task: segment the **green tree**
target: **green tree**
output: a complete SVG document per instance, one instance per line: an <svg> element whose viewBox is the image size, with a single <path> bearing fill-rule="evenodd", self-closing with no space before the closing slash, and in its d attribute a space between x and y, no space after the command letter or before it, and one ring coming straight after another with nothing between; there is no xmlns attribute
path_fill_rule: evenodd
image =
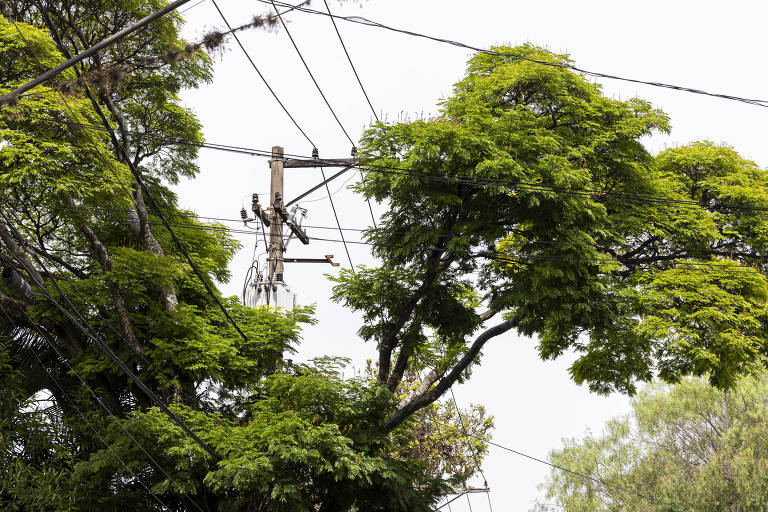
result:
<svg viewBox="0 0 768 512"><path fill-rule="evenodd" d="M656 376L673 383L686 375L708 375L712 384L727 388L739 376L761 368L768 344L764 332L767 293L764 262L766 216L759 210L768 206L767 173L729 148L702 141L651 156L642 141L655 131L669 131L668 117L645 101L606 98L598 85L565 68L571 60L530 44L514 48L498 47L470 58L467 72L435 117L411 122L375 125L365 134L360 154L369 171L358 190L367 197L386 203L388 209L376 228L366 234L382 264L353 274L344 271L337 280L334 299L363 314L360 336L376 343L379 354L378 382L395 392L407 371L422 372L429 384L400 406L385 424L391 430L416 411L437 399L453 384L467 378L487 342L511 330L536 339L541 357L551 360L570 350L578 356L570 370L573 379L600 393L616 391L634 393L637 381L647 381Z"/></svg>
<svg viewBox="0 0 768 512"><path fill-rule="evenodd" d="M83 65L76 74L99 76L119 63L122 75L104 84L89 83L70 72L0 111L0 262L32 284L36 295L26 299L3 283L0 292L0 509L21 511L76 510L427 510L440 496L467 481L486 447L457 433L455 412L434 405L397 432L383 430L383 419L393 411L393 397L365 376L343 379L339 361L330 359L292 368L281 364L281 354L295 350L303 323L311 322L311 307L289 311L246 307L219 294L214 285L229 279L228 263L239 246L221 226L200 223L192 213L179 209L170 186L179 176L197 173L195 142L201 140L198 120L178 103L177 91L209 79L209 57L178 37L180 18L172 16ZM36 2L5 4L12 18L0 17L0 64L4 93L64 59L62 53L72 53L157 8L162 2L47 3L47 19ZM224 317L144 197L120 150L100 127L102 109L175 232L223 306L245 334L245 340ZM215 457L196 444L115 366L67 314L87 325L214 451ZM475 435L487 436L490 422L477 409L464 412ZM156 56L183 50L184 57L170 66L157 64ZM427 418L429 412L453 429L439 432ZM60 303L66 315L38 287ZM450 455L436 462L435 451ZM192 144L175 145L177 137Z"/></svg>
<svg viewBox="0 0 768 512"><path fill-rule="evenodd" d="M742 512L764 510L768 492L765 484L768 464L764 449L766 438L765 418L768 411L768 379L764 373L758 376L740 379L730 391L715 390L700 378L686 379L676 385L653 384L633 398L631 414L608 422L602 435L567 440L564 447L549 454L551 463L618 485L690 510L705 512L736 511ZM553 470L543 487L544 495L536 509L542 511L592 512L621 510L646 511L672 510L667 506L564 472Z"/></svg>

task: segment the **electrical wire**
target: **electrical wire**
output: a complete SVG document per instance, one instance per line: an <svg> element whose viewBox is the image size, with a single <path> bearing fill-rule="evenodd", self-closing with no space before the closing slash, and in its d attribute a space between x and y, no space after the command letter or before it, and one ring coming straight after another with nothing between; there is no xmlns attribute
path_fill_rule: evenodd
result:
<svg viewBox="0 0 768 512"><path fill-rule="evenodd" d="M584 258L580 259L521 253L515 253L511 256L491 252L481 253L464 250L443 249L431 246L408 244L386 244L375 242L361 241L310 236L310 240L338 243L357 244L379 247L398 249L412 249L422 251L439 251L473 256L506 263L520 263L527 260L534 261L548 261L575 262L585 264L597 264L648 265L654 262L644 262L640 260L629 260L624 262L608 258ZM181 222L170 222L175 227L207 231L220 231L235 234L258 236L258 231L237 229L225 226L200 225ZM725 273L740 273L744 272L762 274L762 272L749 268L725 268L727 264L712 262L689 262L678 263L679 267L690 268L706 268L717 269ZM534 244L593 247L602 250L600 245L583 242L547 240L530 240L525 243ZM714 252L718 255L735 254L727 248L697 247L675 247L674 250L693 252ZM303 227L310 228L332 230L338 230L339 226L315 226L309 225ZM691 257L685 253L680 255L669 255L665 261L670 261L677 258ZM341 227L342 231L367 232L367 229ZM198 217L201 218L214 219L231 222L243 222L236 219L223 219L211 217ZM764 255L756 254L754 255L741 255L746 258L765 259ZM427 234L428 238L434 236L440 238L452 236L450 235L435 235ZM101 211L100 210L82 207L77 209ZM266 240L262 225L262 234Z"/></svg>
<svg viewBox="0 0 768 512"><path fill-rule="evenodd" d="M619 193L594 189L560 187L516 180L510 180L472 177L464 175L445 176L401 167L378 164L367 163L355 165L360 169L364 169L368 172L374 172L406 176L432 181L455 184L466 184L490 188L505 188L554 193L591 198L612 198L626 201L645 202L669 206L671 205L696 209L706 206L695 200L676 199L642 194ZM188 144L203 148L271 158L271 151L251 148L209 143L199 143L181 140L173 140L169 143ZM741 203L724 203L716 205L719 208L729 210L768 212L768 206L758 206ZM59 120L40 118L40 119L58 123L69 124L107 131L106 129L87 124L63 122ZM308 162L317 162L311 157L285 153L286 156L296 157L297 161Z"/></svg>
<svg viewBox="0 0 768 512"><path fill-rule="evenodd" d="M437 42L462 48L481 53L534 63L536 64L574 71L597 78L602 78L668 89L695 94L719 98L727 100L741 102L761 107L768 108L768 99L755 99L720 93L713 93L701 89L653 81L648 81L588 70L567 63L545 61L531 58L507 52L503 52L486 49L449 39L432 36L426 34L393 27L358 16L343 16L331 14L306 7L293 5L282 1L275 1L276 4L283 7L290 6L301 12L316 15L327 16L349 22L382 29L418 38L428 39ZM271 3L273 0L257 0L262 3Z"/></svg>
<svg viewBox="0 0 768 512"><path fill-rule="evenodd" d="M189 437L208 453L215 460L219 459L217 454L189 428L183 420L170 410L164 402L137 376L132 371L126 364L109 346L101 337L95 329L82 315L76 307L63 292L57 281L37 256L33 255L38 264L43 270L61 297L72 309L79 320L77 319L49 294L42 283L38 283L34 278L30 281L38 288L43 296L57 309L69 319L71 323L96 344L105 355L116 364L121 371L136 384L138 388L164 412ZM18 232L1 209L0 216L2 216L9 228L13 230L17 238L21 238ZM29 275L33 275L31 270L24 261L17 257L16 259Z"/></svg>
<svg viewBox="0 0 768 512"><path fill-rule="evenodd" d="M99 116L116 150L133 175L137 185L150 202L162 224L168 231L180 251L185 257L191 268L203 285L209 295L218 306L228 321L245 341L249 341L247 337L230 315L214 292L164 216L157 202L144 182L139 171L125 148L119 141L107 119L100 105L91 92L90 88L86 85L85 91L95 111ZM62 42L55 28L48 17L47 12L43 7L42 11L49 25L51 34L65 56L70 54ZM88 139L93 146L96 154L102 159L118 181L119 180L111 163L105 159L93 140L89 136ZM77 119L64 94L58 93L74 119ZM11 20L22 38L26 41L26 38L13 20ZM126 191L132 200L133 196ZM39 61L35 55L35 59Z"/></svg>
<svg viewBox="0 0 768 512"><path fill-rule="evenodd" d="M35 350L30 350L38 362L61 392L63 396L91 429L107 450L145 490L156 501L167 510L171 509L147 485L114 451L111 446L96 429L54 376L51 371L43 362ZM113 413L106 407L93 390L82 377L69 363L62 355L42 330L38 330L41 336L60 358L66 363L70 370L87 390L93 395L97 402L115 421L159 470L165 474L170 481L170 476L165 471L125 427ZM21 330L6 311L0 307L0 309L17 332ZM34 324L28 313L19 306L18 309ZM199 512L204 512L198 507ZM190 500L193 504L197 504Z"/></svg>
<svg viewBox="0 0 768 512"><path fill-rule="evenodd" d="M205 443L186 425L184 421L169 409L160 398L133 373L118 355L114 353L95 330L82 316L77 309L64 294L54 277L46 272L62 298L71 306L77 316L92 330L87 329L68 312L48 293L42 283L31 280L41 291L43 295L79 329L96 343L105 355L115 363L125 375L129 377L169 418L181 428L184 433L199 445L216 460L218 455ZM147 196L154 205L158 216L163 219L162 213L153 197L146 188L125 149L118 141L113 131L110 128L109 133L113 142L120 152L134 175L138 185L143 189ZM102 119L106 120L102 110L87 88L86 89L95 109ZM0 214L10 229L20 236L1 209ZM61 98L71 114L76 119L75 115L65 96L60 94ZM15 21L10 19L22 39L28 44L27 40ZM172 237L179 245L182 252L186 253L171 228L167 226ZM102 160L106 161L93 140L87 137ZM17 259L31 277L33 274L24 261ZM35 255L36 261L45 271L45 267L41 260ZM59 45L66 56L69 52L60 43ZM58 34L52 29L52 35L58 40ZM33 54L33 58L39 62L37 56ZM187 254L190 263L196 267ZM203 284L208 288L207 284L203 279ZM105 123L105 127L109 127L109 123ZM225 315L229 318L228 314L224 309Z"/></svg>
<svg viewBox="0 0 768 512"><path fill-rule="evenodd" d="M326 181L325 186L332 209L334 215L344 248L348 258L352 272L355 273L355 269L351 259L350 253L346 242L332 197L330 191L329 187ZM324 182L326 179L325 174L323 168L320 168Z"/></svg>
<svg viewBox="0 0 768 512"><path fill-rule="evenodd" d="M450 389L452 400L459 419L462 431L466 431L466 428L461 411L457 403L453 388L452 384L449 389ZM484 487L488 489L488 484L487 479L483 471L477 456L477 450L472 450L472 456L475 462L476 466L482 477L484 482ZM487 494L490 512L493 512L492 503L491 505L490 496L491 495ZM468 500L469 498L468 494L467 496ZM470 509L471 511L471 504Z"/></svg>
<svg viewBox="0 0 768 512"><path fill-rule="evenodd" d="M323 0L336 33L352 70L356 78L362 92L370 108L373 115L377 122L381 122L375 110L353 62L336 23L335 18L332 14L327 0Z"/></svg>
<svg viewBox="0 0 768 512"><path fill-rule="evenodd" d="M236 33L231 33L247 59L262 81L277 102L299 131L310 144L313 148L317 147L291 114L277 95L257 66L243 45ZM222 19L231 32L232 27L215 0L211 0ZM298 8L298 6L289 6L293 8Z"/></svg>
<svg viewBox="0 0 768 512"><path fill-rule="evenodd" d="M353 62L338 28L332 15L330 19L352 70L367 102L376 121L381 122L375 110ZM376 222L371 203L370 198L366 197L367 202L372 221L374 227L376 227ZM331 11L327 0L323 0L327 10L330 16ZM361 170L359 172L361 179L365 179Z"/></svg>
<svg viewBox="0 0 768 512"><path fill-rule="evenodd" d="M480 441L487 444L517 455L548 466L554 469L568 473L604 486L642 498L652 502L670 507L685 512L695 512L690 509L677 504L662 500L625 487L610 483L598 478L573 470L564 467L536 457L492 441L486 440L481 437L461 430L449 424L442 422L443 426Z"/></svg>
<svg viewBox="0 0 768 512"><path fill-rule="evenodd" d="M354 148L355 143L341 122L338 116L323 92L297 45L283 18L274 2L271 3L284 29L306 70L315 86L341 130Z"/></svg>

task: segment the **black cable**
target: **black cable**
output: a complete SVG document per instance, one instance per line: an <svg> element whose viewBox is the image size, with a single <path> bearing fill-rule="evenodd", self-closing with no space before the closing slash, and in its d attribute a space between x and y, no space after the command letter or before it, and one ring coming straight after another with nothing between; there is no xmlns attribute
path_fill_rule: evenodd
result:
<svg viewBox="0 0 768 512"><path fill-rule="evenodd" d="M354 148L355 143L341 122L322 90L314 76L296 43L274 2L271 2L274 9L285 31L310 77L328 108L342 131L349 141Z"/></svg>
<svg viewBox="0 0 768 512"><path fill-rule="evenodd" d="M380 120L375 110L353 62L338 28L336 24L334 16L332 14L327 0L323 0L338 38L357 81L366 100L376 121L379 122Z"/></svg>
<svg viewBox="0 0 768 512"><path fill-rule="evenodd" d="M206 451L214 460L218 460L216 453L189 428L184 421L166 406L162 399L158 396L136 376L120 357L116 354L112 350L93 327L81 314L62 291L57 281L37 256L33 254L33 256L50 280L63 300L68 303L77 316L82 320L82 324L49 294L42 283L38 283L35 279L31 279L32 283L39 288L42 295L50 302L90 339L95 342L104 354L117 365L124 374L131 379L134 383L149 398L194 441ZM0 209L0 216L2 216L9 228L15 232L16 236L20 238L20 234ZM29 275L34 274L24 261L17 257L16 259ZM89 328L84 327L85 323Z"/></svg>
<svg viewBox="0 0 768 512"><path fill-rule="evenodd" d="M528 58L523 56L505 52L500 52L477 47L453 40L441 38L407 30L393 27L358 16L342 16L330 14L302 6L294 6L285 2L277 1L277 5L294 7L298 11L316 15L327 16L349 22L387 30L415 37L422 38L486 54L505 57L547 66L575 71L592 77L609 79L669 89L745 103L768 108L768 100L762 99L752 99L726 94L708 92L700 89L659 82L629 78L605 73L586 70L573 65ZM263 3L271 3L273 0L257 0Z"/></svg>
<svg viewBox="0 0 768 512"><path fill-rule="evenodd" d="M614 198L632 201L645 201L663 205L674 205L684 207L699 208L706 206L694 200L673 199L639 194L620 193L590 189L578 189L545 185L511 180L472 177L460 175L453 176L439 175L400 167L377 164L357 164L358 168L371 172L409 176L432 181L457 184L466 184L492 188L514 188L535 191L557 192L562 194L592 198ZM257 156L271 157L271 151L235 146L207 143L196 143L191 141L171 140L172 143L195 145L202 148L247 154ZM768 211L768 207L757 206L737 203L733 204L719 204L718 208L734 210L753 211ZM38 118L53 122L75 125L107 131L101 127L78 123L70 123L52 119ZM316 162L311 156L286 154L286 156L295 156L299 161L310 162Z"/></svg>
<svg viewBox="0 0 768 512"><path fill-rule="evenodd" d="M331 195L329 187L327 182L324 184L328 194L328 198L332 207L333 212L342 241L349 261L352 272L355 273L355 269L353 264L351 258L348 247L346 243L334 203L333 199ZM325 174L322 166L320 169L322 174L323 180L326 180Z"/></svg>
<svg viewBox="0 0 768 512"><path fill-rule="evenodd" d="M335 21L334 17L330 16L330 19L352 70L367 102L376 121L381 122L375 110L353 62L338 28ZM376 227L376 221L374 216L370 199L366 197L366 199L374 228ZM323 0L327 10L330 15L331 11L327 0ZM364 178L362 170L358 170L362 180Z"/></svg>
<svg viewBox="0 0 768 512"><path fill-rule="evenodd" d="M299 131L310 144L313 148L317 147L287 109L256 65L251 57L241 42L237 34L233 32L232 34L234 38L249 62L260 78L277 102ZM227 19L217 4L216 0L211 0L222 19L231 32L232 28ZM298 6L289 6L293 8L298 8Z"/></svg>
<svg viewBox="0 0 768 512"><path fill-rule="evenodd" d="M402 244L384 244L375 242L335 239L309 236L309 240L314 240L339 243L356 244L399 249L413 249L425 251L438 251L469 255L506 263L521 263L526 260L572 262L599 264L651 264L634 261L623 262L606 258L587 258L583 259L565 258L531 254L517 253L510 257L502 256L492 253L478 253L467 250L444 249L430 246ZM224 231L230 233L258 236L258 231L237 229L224 226L198 225L186 223L176 222L170 224L176 227L206 231ZM529 240L525 243L536 244L565 245L601 248L601 246L584 242L545 240ZM711 268L716 269L727 265L714 262L683 262L681 265L687 268ZM730 253L726 248L696 247L676 247L677 250L696 252L718 251L722 253ZM740 267L736 269L720 270L725 273L740 273L745 272L763 274L759 271ZM314 226L310 225L305 227L310 228L332 230L338 230L339 226ZM341 231L352 231L365 232L367 229L341 227ZM230 222L243 222L237 219L217 219ZM764 255L751 255L755 259L764 259ZM439 238L444 237L450 237L450 235L434 235ZM266 236L262 227L262 234L266 240ZM681 259L689 256L680 254ZM83 210L92 210L83 206ZM209 217L197 217L202 218L216 219Z"/></svg>
<svg viewBox="0 0 768 512"><path fill-rule="evenodd" d="M453 390L453 386L450 386L450 390L453 403L461 424L462 430L466 432L466 427L463 418L463 416L457 403L455 395ZM487 479L483 471L477 456L477 450L472 449L472 456L479 472L483 479L484 487L488 489L488 484ZM490 512L493 512L492 506L490 500L490 496L488 496L488 500L490 509Z"/></svg>
<svg viewBox="0 0 768 512"><path fill-rule="evenodd" d="M36 351L33 348L31 351L38 362L48 375L50 379L59 389L64 397L81 417L98 438L108 451L136 480L159 504L167 510L171 510L146 484L113 450L111 446L101 435L91 423L82 411L67 393L63 387L53 375L50 370L42 361ZM69 363L62 355L42 330L37 330L46 342L67 365L80 382L87 388L97 401L126 433L169 480L170 482L170 476L164 470L135 438L109 410L98 397L93 390L82 377ZM21 330L4 309L0 309L17 332ZM26 311L25 311L18 305L19 310L34 324Z"/></svg>
<svg viewBox="0 0 768 512"><path fill-rule="evenodd" d="M157 215L188 262L193 271L201 281L207 291L229 322L245 341L249 341L247 337L229 314L206 280L165 218L157 202L146 185L124 146L119 141L107 119L100 105L86 85L85 91L95 111L99 116L112 142L118 153L133 175L136 182L155 210ZM54 26L48 18L51 34L66 57L69 53L62 42ZM94 147L95 152L105 163L119 182L118 178L110 162L105 159L92 139L89 136L89 140ZM74 119L76 117L65 96L59 93L64 102ZM14 21L11 20L22 38L26 39ZM43 13L47 16L47 12L43 8ZM35 59L39 61L35 55Z"/></svg>
<svg viewBox="0 0 768 512"><path fill-rule="evenodd" d="M517 455L546 465L558 470L589 480L598 484L637 496L641 498L685 512L695 512L685 507L669 502L614 484L605 481L580 472L563 467L527 454L492 441L485 440L479 436L464 432L449 424L443 423L444 426L467 436Z"/></svg>

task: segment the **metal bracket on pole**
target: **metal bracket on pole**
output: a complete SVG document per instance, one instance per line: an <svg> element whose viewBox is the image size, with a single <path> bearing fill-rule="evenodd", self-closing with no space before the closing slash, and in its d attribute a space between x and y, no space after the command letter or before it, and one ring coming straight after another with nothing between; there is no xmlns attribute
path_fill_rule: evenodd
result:
<svg viewBox="0 0 768 512"><path fill-rule="evenodd" d="M310 242L306 232L297 224L289 218L282 205L282 200L281 196L277 195L274 202L273 207L274 211L280 216L286 225L290 228L293 233L303 244L308 245Z"/></svg>
<svg viewBox="0 0 768 512"><path fill-rule="evenodd" d="M340 264L332 261L333 255L325 255L325 258L283 258L283 262L294 263L326 263L330 264L335 267L340 266Z"/></svg>

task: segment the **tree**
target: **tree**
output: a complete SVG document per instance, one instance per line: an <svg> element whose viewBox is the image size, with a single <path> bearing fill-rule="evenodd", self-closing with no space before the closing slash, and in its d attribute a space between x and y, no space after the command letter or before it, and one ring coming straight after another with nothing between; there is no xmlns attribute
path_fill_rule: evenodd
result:
<svg viewBox="0 0 768 512"><path fill-rule="evenodd" d="M598 85L567 69L569 58L532 45L498 47L470 58L467 73L434 118L394 124L377 124L365 134L360 154L368 172L358 189L365 197L385 202L388 211L367 237L383 264L354 273L341 272L333 298L364 315L361 337L375 342L379 353L378 382L394 392L407 371L422 372L428 384L387 419L386 428L391 430L442 395L453 384L467 378L488 342L512 330L537 339L540 356L551 360L570 350L579 356L570 370L574 380L598 392L635 392L637 382L659 377L672 383L687 375L708 375L711 383L722 388L762 366L766 347L765 214L760 210L768 206L766 173L728 147L701 141L651 156L642 141L655 131L669 131L668 116L644 101L606 98Z"/></svg>
<svg viewBox="0 0 768 512"><path fill-rule="evenodd" d="M568 440L563 448L552 452L549 459L553 463L688 509L700 511L755 511L764 509L768 493L765 484L768 463L764 451L766 406L768 402L768 381L764 373L758 376L740 379L730 391L715 390L702 379L687 379L676 385L653 384L633 398L631 414L609 421L602 435ZM614 510L656 511L670 508L629 493L605 486L570 473L553 470L543 487L545 504L538 505L537 510L562 510L570 512L592 512Z"/></svg>
<svg viewBox="0 0 768 512"><path fill-rule="evenodd" d="M334 358L300 366L284 365L281 354L295 350L302 323L313 322L311 307L285 311L247 307L219 293L215 284L229 279L228 263L238 246L222 226L201 223L192 212L181 210L170 187L180 175L195 175L196 142L202 141L198 121L178 103L177 92L210 78L210 61L199 46L178 39L179 18L173 15L46 86L41 86L0 111L0 255L3 270L26 280L36 294L30 297L4 282L0 286L0 507L5 510L395 510L424 511L442 495L468 480L486 448L477 440L449 453L446 464L437 464L434 452L446 453L459 436L454 410L426 409L406 427L390 433L382 429L383 418L392 412L392 396L364 376L344 379ZM12 18L0 17L0 63L4 92L145 14L161 2L46 3L47 13L35 1L4 4ZM100 339L205 443L197 445L104 353ZM476 410L464 411L473 434L485 439L491 423ZM425 414L435 414L451 430L439 432ZM160 213L169 220L180 246L162 226ZM115 124L117 140L109 138L102 121ZM192 270L197 266L212 295ZM171 52L171 63L156 60ZM186 261L181 246L187 249L193 264Z"/></svg>

